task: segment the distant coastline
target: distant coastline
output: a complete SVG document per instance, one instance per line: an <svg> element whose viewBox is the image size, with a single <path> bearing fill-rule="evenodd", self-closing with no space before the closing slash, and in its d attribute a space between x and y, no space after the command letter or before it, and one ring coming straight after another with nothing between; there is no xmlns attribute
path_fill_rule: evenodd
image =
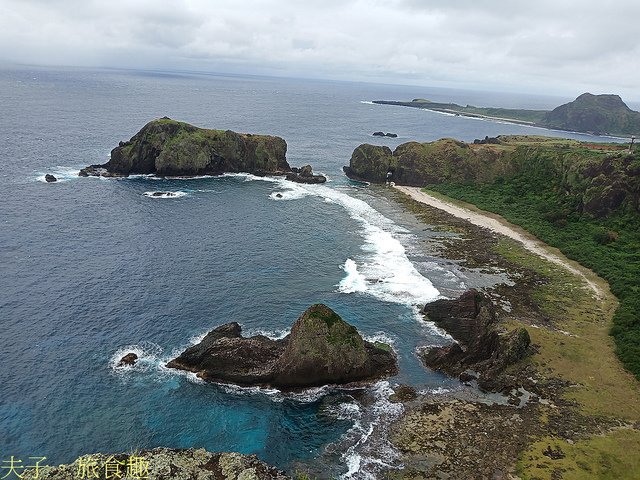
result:
<svg viewBox="0 0 640 480"><path fill-rule="evenodd" d="M603 135L623 138L640 135L640 113L632 110L616 95L595 95L584 93L571 102L561 105L550 111L546 110L513 109L494 107L478 107L471 105L464 106L453 103L440 103L421 98L405 101L373 100L372 104L401 106L424 109L452 115L503 122L535 127L595 135Z"/></svg>

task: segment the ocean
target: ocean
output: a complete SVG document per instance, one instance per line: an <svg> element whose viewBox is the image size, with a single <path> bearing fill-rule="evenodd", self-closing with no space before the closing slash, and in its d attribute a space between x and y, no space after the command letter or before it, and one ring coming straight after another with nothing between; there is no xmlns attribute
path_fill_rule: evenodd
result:
<svg viewBox="0 0 640 480"><path fill-rule="evenodd" d="M49 465L73 461L78 455L96 452L127 452L159 446L251 453L290 472L306 468L323 477L372 478L384 466L399 467L398 455L383 437L388 425L403 409L387 399L394 384L410 384L422 391L442 392L461 388L459 383L422 367L415 354L419 346L449 343L447 336L421 318L418 307L437 298L454 297L466 289L509 280L502 274L469 269L438 255L432 246L447 235L420 223L379 189L350 181L341 173L355 147L365 142L395 147L401 143L452 137L466 141L502 134L543 134L599 141L610 139L446 115L408 108L372 105L372 99L403 100L421 97L464 104L548 109L572 99L418 87L226 75L61 68L7 67L0 70L1 201L0 208L0 458L46 456ZM281 337L308 306L320 302L328 304L366 337L390 343L399 355L400 374L361 390L320 388L295 394L201 383L193 375L167 369L163 364L218 325L237 320L246 333ZM288 143L287 159L292 166L311 165L330 180L324 185L304 185L243 174L191 179L169 179L141 176L119 179L79 178L80 167L107 161L111 149L137 132L146 122L165 115L197 126L282 136ZM135 368L117 368L119 357L132 350L141 357ZM371 137L376 130L398 133L398 139ZM159 191L177 193L171 198L149 197ZM44 174L53 173L60 181L47 185Z"/></svg>

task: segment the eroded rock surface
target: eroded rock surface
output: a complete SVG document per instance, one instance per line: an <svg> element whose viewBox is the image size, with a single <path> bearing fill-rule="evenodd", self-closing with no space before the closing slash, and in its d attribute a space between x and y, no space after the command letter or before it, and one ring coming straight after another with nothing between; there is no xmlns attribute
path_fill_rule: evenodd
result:
<svg viewBox="0 0 640 480"><path fill-rule="evenodd" d="M457 341L451 345L426 349L421 355L423 362L428 366L465 380L476 378L480 387L486 390L496 391L509 390L519 385L511 384L516 380L502 374L506 368L520 361L529 354L530 338L526 328L518 328L509 332L502 331L498 324L493 306L488 298L483 294L473 289L466 292L456 300L438 300L426 305L423 310L427 317L450 334Z"/></svg>
<svg viewBox="0 0 640 480"><path fill-rule="evenodd" d="M132 454L121 454L109 455L100 453L79 457L74 463L57 466L47 466L38 470L37 475L34 470L26 471L23 478L29 480L35 479L48 480L76 480L80 478L92 478L103 480L110 478L144 478L150 480L262 480L285 480L290 478L283 472L261 461L254 455L244 455L237 453L211 453L203 449L178 449L157 448ZM138 470L127 470L135 465L137 465ZM136 475L126 475L128 471L132 472Z"/></svg>
<svg viewBox="0 0 640 480"><path fill-rule="evenodd" d="M288 336L280 340L273 340L261 335L246 338L242 336L240 325L235 322L223 325L213 330L198 344L187 349L178 357L167 363L168 367L191 371L206 380L248 386L252 385L269 386L285 389L303 388L331 384L342 384L374 380L397 373L397 363L395 355L392 351L380 348L362 339L356 328L346 322L326 305L316 304L307 309L295 322Z"/></svg>

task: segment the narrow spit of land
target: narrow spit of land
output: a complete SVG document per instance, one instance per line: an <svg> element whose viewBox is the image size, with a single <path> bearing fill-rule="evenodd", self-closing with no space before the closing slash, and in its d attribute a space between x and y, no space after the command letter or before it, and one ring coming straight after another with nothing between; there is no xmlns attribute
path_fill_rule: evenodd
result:
<svg viewBox="0 0 640 480"><path fill-rule="evenodd" d="M582 278L600 299L604 294L604 290L594 278L595 274L589 270L570 260L560 253L552 253L552 248L542 242L538 239L521 228L492 213L483 211L472 205L461 202L454 203L432 195L425 192L418 187L400 186L394 187L419 202L447 212L452 215L468 221L473 224L511 238L520 243L529 251L553 263L561 266L570 272Z"/></svg>

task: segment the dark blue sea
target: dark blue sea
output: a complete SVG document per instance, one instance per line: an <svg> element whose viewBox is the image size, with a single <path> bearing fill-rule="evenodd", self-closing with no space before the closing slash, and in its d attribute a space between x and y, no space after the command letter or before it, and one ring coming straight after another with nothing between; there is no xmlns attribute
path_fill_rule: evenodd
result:
<svg viewBox="0 0 640 480"><path fill-rule="evenodd" d="M419 306L440 297L453 297L468 288L507 280L500 272L488 274L468 269L437 255L437 243L448 234L436 233L391 202L381 189L352 183L341 173L355 147L365 142L395 146L408 140L429 141L449 136L464 140L513 133L542 134L600 141L606 139L446 115L407 108L372 105L370 100L423 98L467 104L548 109L572 99L414 87L206 74L12 67L0 70L0 339L0 458L46 456L49 465L72 461L81 453L125 451L160 446L251 453L290 472L307 468L322 477L371 478L386 464L398 467L398 455L384 439L384 431L402 409L387 400L393 386L404 382L425 391L440 392L461 388L458 383L422 368L415 355L417 347L450 341L417 314ZM400 375L361 391L315 389L296 395L202 383L190 375L166 369L163 364L219 324L237 320L246 332L282 336L309 304L326 302L367 337L392 343L400 359ZM288 162L295 167L310 163L331 180L326 185L308 186L242 174L214 178L166 179L143 176L120 179L78 178L77 171L85 165L107 162L110 149L135 134L146 122L164 115L203 127L282 136L288 142ZM116 368L118 359L130 350L142 357L134 368ZM144 194L161 190L178 193L173 198L150 198ZM398 133L397 139L371 137L378 130ZM46 172L60 178L54 185L43 182Z"/></svg>

